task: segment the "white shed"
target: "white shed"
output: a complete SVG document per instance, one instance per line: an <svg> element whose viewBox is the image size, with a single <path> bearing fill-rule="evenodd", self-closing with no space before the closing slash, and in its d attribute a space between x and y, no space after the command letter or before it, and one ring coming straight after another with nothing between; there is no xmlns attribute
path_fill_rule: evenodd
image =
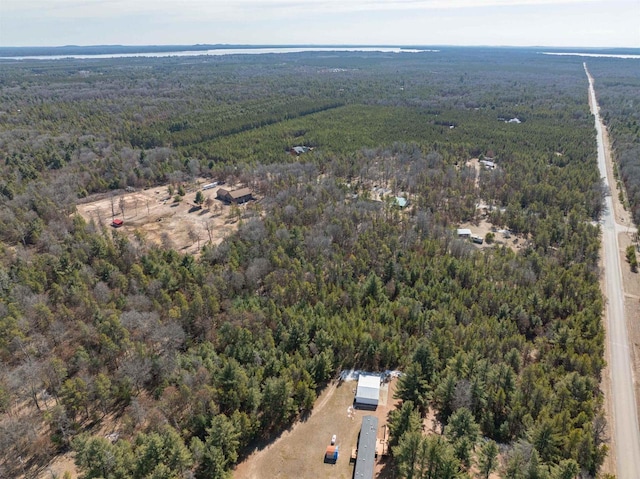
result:
<svg viewBox="0 0 640 479"><path fill-rule="evenodd" d="M379 376L372 375L360 374L359 377L355 400L356 407L371 409L376 409L379 401L380 387L381 382Z"/></svg>
<svg viewBox="0 0 640 479"><path fill-rule="evenodd" d="M457 233L458 237L463 238L470 238L472 234L471 230L469 229L463 228L459 228L458 230L457 228Z"/></svg>

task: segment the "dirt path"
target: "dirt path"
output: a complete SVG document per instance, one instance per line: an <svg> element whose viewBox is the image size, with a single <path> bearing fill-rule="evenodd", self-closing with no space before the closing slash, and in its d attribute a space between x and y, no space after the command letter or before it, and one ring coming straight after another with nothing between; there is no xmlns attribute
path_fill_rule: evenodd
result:
<svg viewBox="0 0 640 479"><path fill-rule="evenodd" d="M474 183L476 190L477 188L478 191L479 187L480 163L478 158L473 158L468 161L467 161L465 166L474 168L475 170L475 178Z"/></svg>

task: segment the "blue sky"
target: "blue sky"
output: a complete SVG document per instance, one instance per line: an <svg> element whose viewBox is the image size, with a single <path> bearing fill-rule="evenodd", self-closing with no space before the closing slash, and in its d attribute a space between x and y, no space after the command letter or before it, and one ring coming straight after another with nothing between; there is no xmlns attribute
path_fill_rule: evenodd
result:
<svg viewBox="0 0 640 479"><path fill-rule="evenodd" d="M0 0L0 46L34 46L116 44L144 45L153 44L236 43L244 44L490 45L545 46L640 47L640 0L323 0Z"/></svg>

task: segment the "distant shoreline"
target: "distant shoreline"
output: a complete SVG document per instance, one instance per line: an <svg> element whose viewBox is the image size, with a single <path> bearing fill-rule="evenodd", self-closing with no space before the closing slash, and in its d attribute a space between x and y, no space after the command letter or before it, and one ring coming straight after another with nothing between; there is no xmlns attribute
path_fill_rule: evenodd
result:
<svg viewBox="0 0 640 479"><path fill-rule="evenodd" d="M387 46L263 46L237 45L195 45L193 46L144 46L136 47L132 46L58 47L0 47L0 59L10 60L43 59L91 59L149 57L191 56L208 55L213 56L243 54L268 54L330 51L341 52L370 52L393 53L408 53L437 52L438 50L411 47Z"/></svg>
<svg viewBox="0 0 640 479"><path fill-rule="evenodd" d="M640 59L640 54L617 54L607 53L569 52L540 52L545 55L560 56L576 56L598 58L609 58L632 59Z"/></svg>
<svg viewBox="0 0 640 479"><path fill-rule="evenodd" d="M206 55L213 56L239 54L247 54L321 52L361 52L406 53L438 52L444 49L507 49L522 50L551 55L572 55L594 57L640 58L640 49L632 48L583 48L539 47L481 46L440 46L394 45L271 45L211 44L191 45L107 45L77 46L73 45L46 47L37 46L19 47L0 47L0 60L47 60L70 59L100 59L117 58L191 56Z"/></svg>

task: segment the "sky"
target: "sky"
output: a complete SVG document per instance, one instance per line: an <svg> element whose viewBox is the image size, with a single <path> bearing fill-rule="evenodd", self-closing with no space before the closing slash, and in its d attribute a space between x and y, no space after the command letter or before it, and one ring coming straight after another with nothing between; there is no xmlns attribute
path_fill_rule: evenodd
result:
<svg viewBox="0 0 640 479"><path fill-rule="evenodd" d="M467 45L621 47L640 47L640 0L0 0L0 46L120 45L258 44L285 45L295 44L318 45Z"/></svg>

